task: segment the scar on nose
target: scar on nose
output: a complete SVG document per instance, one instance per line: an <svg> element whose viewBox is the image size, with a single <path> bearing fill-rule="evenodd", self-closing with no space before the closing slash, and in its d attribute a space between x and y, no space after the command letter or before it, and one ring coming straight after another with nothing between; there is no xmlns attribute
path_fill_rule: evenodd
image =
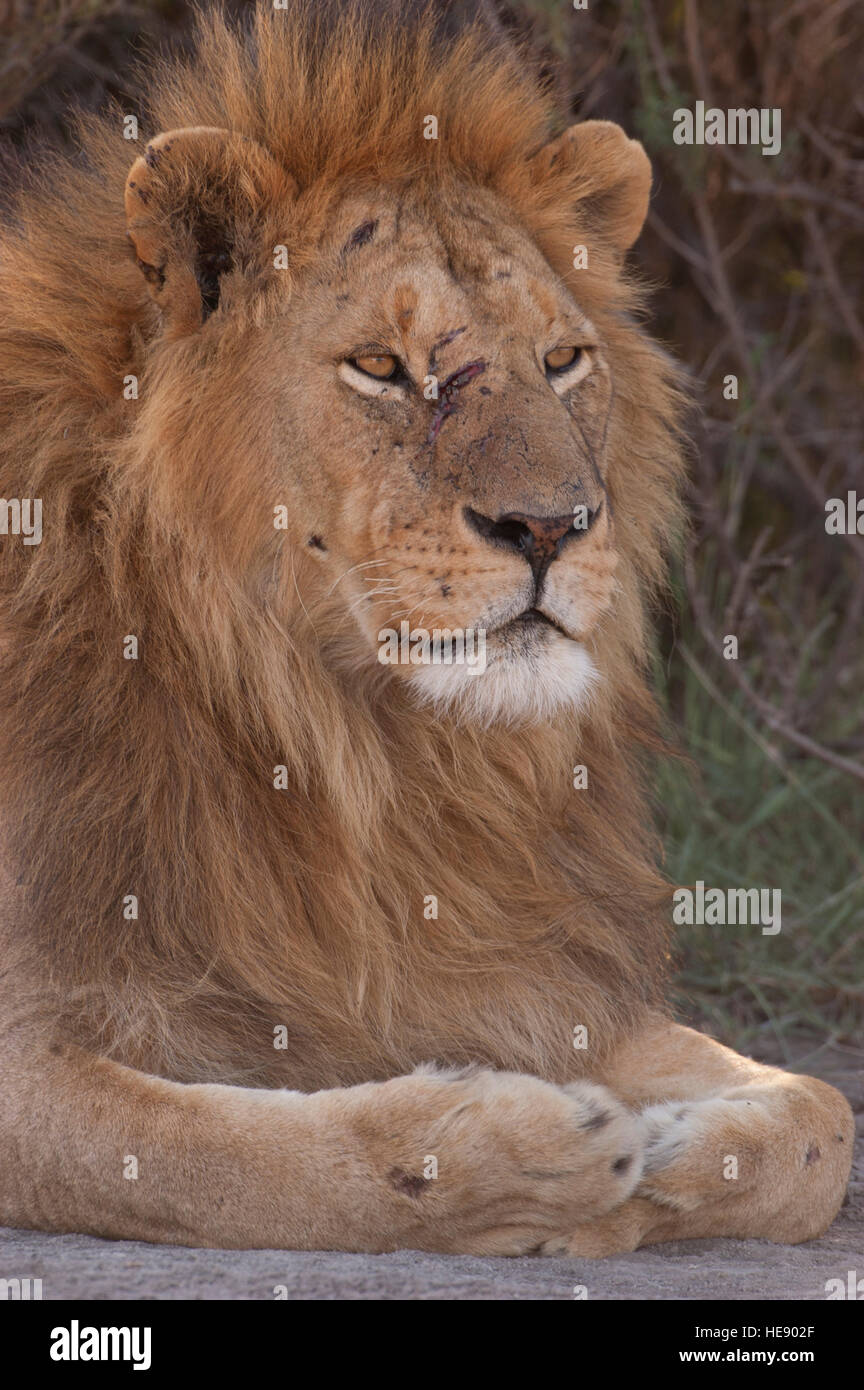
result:
<svg viewBox="0 0 864 1390"><path fill-rule="evenodd" d="M447 378L440 389L438 403L434 413L427 438L427 443L431 445L435 443L445 419L455 412L457 408L456 393L487 369L484 360L477 360L461 367Z"/></svg>
<svg viewBox="0 0 864 1390"><path fill-rule="evenodd" d="M434 373L437 365L437 353L453 342L459 336L466 331L467 324L451 331L443 336L434 343L431 350L429 360L429 374Z"/></svg>
<svg viewBox="0 0 864 1390"><path fill-rule="evenodd" d="M378 225L377 220L369 220L356 227L341 250L343 255L368 243L373 237Z"/></svg>

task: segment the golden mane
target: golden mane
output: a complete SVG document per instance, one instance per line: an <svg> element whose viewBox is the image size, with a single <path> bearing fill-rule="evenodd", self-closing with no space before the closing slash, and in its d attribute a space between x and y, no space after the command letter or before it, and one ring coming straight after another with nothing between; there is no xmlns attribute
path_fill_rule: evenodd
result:
<svg viewBox="0 0 864 1390"><path fill-rule="evenodd" d="M678 520L679 400L674 371L632 322L638 291L601 248L577 294L614 334L621 438L639 457L620 522L621 546L639 597L610 631L605 692L586 721L563 715L548 727L478 730L413 709L402 689L352 668L335 612L316 615L317 637L299 620L255 607L200 517L203 489L169 524L147 461L151 416L123 402L123 376L144 373L158 318L125 241L122 188L135 153L117 112L81 122L82 159L47 158L28 180L5 231L0 279L0 497L44 499L44 540L36 548L0 541L0 772L5 830L32 909L33 950L50 970L67 1029L127 1061L179 1077L279 1084L281 1054L267 1045L275 1025L287 1025L295 1073L312 1087L390 1075L421 1060L484 1061L553 1076L572 1052L572 1026L586 1025L594 1062L662 996L668 915L640 777L640 754L661 745L646 679L642 607L663 577L663 551ZM573 207L592 170L568 168L537 187L528 163L550 134L549 100L531 64L474 30L446 42L428 16L406 24L396 13L294 0L287 11L260 8L250 35L209 14L191 60L166 59L148 70L148 128L215 125L256 138L301 187L290 247L296 276L314 264L315 235L344 184L465 179L497 189L563 278L572 278ZM226 473L221 508L240 516L232 552L244 553L242 481ZM573 764L590 767L589 789L573 793ZM139 636L141 659L123 661L123 635ZM423 117L436 114L442 138L423 141ZM288 767L289 791L273 792L273 767ZM438 897L438 920L423 919L426 896ZM138 919L122 916L128 894L139 898ZM235 401L233 430L243 430L246 402Z"/></svg>

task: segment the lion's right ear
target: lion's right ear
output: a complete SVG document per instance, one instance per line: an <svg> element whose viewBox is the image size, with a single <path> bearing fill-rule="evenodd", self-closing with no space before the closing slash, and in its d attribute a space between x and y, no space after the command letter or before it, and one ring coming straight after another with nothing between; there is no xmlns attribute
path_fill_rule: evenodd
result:
<svg viewBox="0 0 864 1390"><path fill-rule="evenodd" d="M274 210L296 194L296 183L261 145L249 138L214 127L190 127L158 134L132 166L124 189L128 236L151 293L164 315L174 337L195 331L219 303L221 276L248 261L253 249L255 228Z"/></svg>

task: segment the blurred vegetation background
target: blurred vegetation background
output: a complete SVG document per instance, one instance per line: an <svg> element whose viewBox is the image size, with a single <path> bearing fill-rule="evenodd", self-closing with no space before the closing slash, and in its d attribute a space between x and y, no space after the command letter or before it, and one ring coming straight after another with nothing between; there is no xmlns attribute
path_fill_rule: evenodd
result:
<svg viewBox="0 0 864 1390"><path fill-rule="evenodd" d="M478 0L515 32L530 32L564 105L576 116L613 119L643 140L656 169L652 212L633 259L655 288L650 327L690 369L702 414L694 429L690 535L675 569L672 595L659 617L656 682L685 758L659 772L657 803L669 878L681 885L781 888L782 933L764 937L757 927L679 928L681 1012L741 1047L800 1057L802 1034L812 1051L860 1040L864 1000L864 641L864 536L828 536L824 502L864 487L864 323L862 319L864 197L864 13L858 0L594 0L579 11L567 0ZM0 0L0 174L26 159L33 141L69 142L69 103L96 108L110 96L135 113L134 61L151 45L188 45L191 8L184 0ZM699 100L717 108L781 108L782 152L769 158L753 147L674 145L672 112ZM726 634L738 637L738 661L722 658ZM724 400L723 380L737 375L739 399ZM247 0L229 0L228 9L242 13Z"/></svg>

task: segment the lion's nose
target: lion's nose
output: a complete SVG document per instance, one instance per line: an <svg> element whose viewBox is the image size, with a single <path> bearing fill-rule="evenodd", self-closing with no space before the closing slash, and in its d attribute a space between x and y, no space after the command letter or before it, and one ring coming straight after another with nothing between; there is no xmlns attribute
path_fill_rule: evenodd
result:
<svg viewBox="0 0 864 1390"><path fill-rule="evenodd" d="M538 584L549 566L560 554L566 544L585 535L593 524L602 506L602 501L596 509L580 509L580 525L576 526L573 514L553 517L544 517L515 512L504 514L496 520L469 508L465 508L465 517L471 528L493 545L515 551L523 555L531 567Z"/></svg>

